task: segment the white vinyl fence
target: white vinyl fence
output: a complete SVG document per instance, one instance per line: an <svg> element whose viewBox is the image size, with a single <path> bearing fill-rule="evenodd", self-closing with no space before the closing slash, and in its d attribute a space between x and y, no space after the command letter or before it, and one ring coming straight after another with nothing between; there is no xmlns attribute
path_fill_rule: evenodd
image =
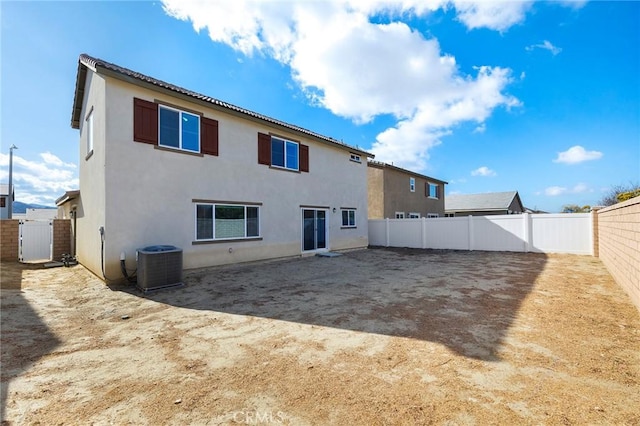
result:
<svg viewBox="0 0 640 426"><path fill-rule="evenodd" d="M397 219L369 220L369 244L375 246L467 250L563 253L593 255L592 218L591 213L579 214L524 214L520 215L474 216L447 218Z"/></svg>
<svg viewBox="0 0 640 426"><path fill-rule="evenodd" d="M48 220L46 221L37 221L19 220L19 261L24 262L46 261L52 259L53 244L53 222Z"/></svg>

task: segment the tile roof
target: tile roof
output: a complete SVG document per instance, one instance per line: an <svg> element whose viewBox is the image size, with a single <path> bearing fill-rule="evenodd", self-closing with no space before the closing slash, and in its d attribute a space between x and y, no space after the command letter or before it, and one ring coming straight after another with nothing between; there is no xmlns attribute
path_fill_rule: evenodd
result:
<svg viewBox="0 0 640 426"><path fill-rule="evenodd" d="M507 192L501 192L474 194L461 194L447 195L445 199L445 211L479 211L502 210L507 210L516 196L519 198L518 191L509 191Z"/></svg>
<svg viewBox="0 0 640 426"><path fill-rule="evenodd" d="M306 135L323 142L337 145L342 148L357 152L373 159L374 155L336 139L322 135L304 128L269 117L199 93L151 77L143 74L82 53L79 58L75 92L71 123L72 128L79 128L80 118L84 96L84 89L85 79L87 68L98 73L102 72L135 84L137 82L149 84L163 90L186 96L203 102L215 107L268 123L287 130ZM137 81L131 81L132 77Z"/></svg>
<svg viewBox="0 0 640 426"><path fill-rule="evenodd" d="M368 166L371 167L383 169L387 168L418 177L431 181L445 184L449 183L440 179L433 178L419 173L390 164L378 161L372 160L368 160Z"/></svg>

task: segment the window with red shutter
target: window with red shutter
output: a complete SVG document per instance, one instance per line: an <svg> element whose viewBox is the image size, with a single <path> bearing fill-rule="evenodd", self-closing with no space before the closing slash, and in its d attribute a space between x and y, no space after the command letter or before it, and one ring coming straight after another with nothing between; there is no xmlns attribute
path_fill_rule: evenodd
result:
<svg viewBox="0 0 640 426"><path fill-rule="evenodd" d="M139 142L157 145L158 143L158 105L155 103L136 98L134 98L134 129L133 140Z"/></svg>
<svg viewBox="0 0 640 426"><path fill-rule="evenodd" d="M309 172L309 147L305 145L301 144L299 146L299 170L302 172Z"/></svg>
<svg viewBox="0 0 640 426"><path fill-rule="evenodd" d="M201 117L201 153L206 154L217 156L219 155L218 144L218 121L209 118Z"/></svg>
<svg viewBox="0 0 640 426"><path fill-rule="evenodd" d="M271 165L271 136L267 134L258 133L258 164Z"/></svg>

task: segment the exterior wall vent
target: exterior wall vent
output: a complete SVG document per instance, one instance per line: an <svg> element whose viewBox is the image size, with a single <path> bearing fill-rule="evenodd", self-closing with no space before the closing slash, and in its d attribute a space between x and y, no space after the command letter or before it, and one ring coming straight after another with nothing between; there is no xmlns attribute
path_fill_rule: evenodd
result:
<svg viewBox="0 0 640 426"><path fill-rule="evenodd" d="M182 249L168 245L157 245L138 249L137 254L137 287L144 292L178 286L183 286L182 277Z"/></svg>

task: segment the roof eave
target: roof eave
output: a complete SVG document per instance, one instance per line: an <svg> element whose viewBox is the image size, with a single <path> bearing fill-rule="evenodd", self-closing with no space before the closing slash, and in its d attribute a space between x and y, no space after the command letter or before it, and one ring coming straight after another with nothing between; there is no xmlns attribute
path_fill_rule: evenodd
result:
<svg viewBox="0 0 640 426"><path fill-rule="evenodd" d="M214 99L147 76L136 72L130 71L142 77L129 75L105 65L101 61L84 54L80 56L79 62L71 124L73 128L78 129L80 124L87 68L92 69L96 73L123 81L130 84L167 94L173 97L177 97L192 103L196 103L215 110L259 123L275 129L292 133L305 138L310 138L325 145L338 148L370 158L375 158L373 154L331 138L324 137L312 131L283 123L278 120L229 104L229 106L221 105L203 98ZM159 82L146 81L140 77L147 78ZM114 65L115 68L123 68ZM215 100L223 104L227 103Z"/></svg>

